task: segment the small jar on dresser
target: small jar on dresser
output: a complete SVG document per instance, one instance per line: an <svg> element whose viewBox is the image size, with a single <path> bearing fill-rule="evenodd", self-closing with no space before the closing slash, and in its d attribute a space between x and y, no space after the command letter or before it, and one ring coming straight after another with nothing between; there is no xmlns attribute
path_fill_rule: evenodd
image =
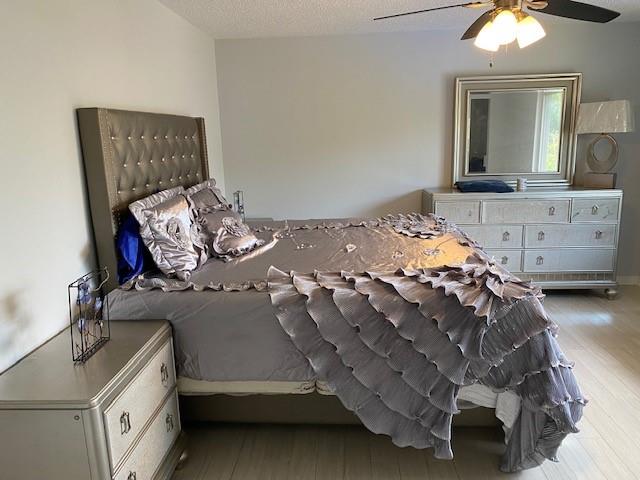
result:
<svg viewBox="0 0 640 480"><path fill-rule="evenodd" d="M464 193L451 189L433 189L423 191L423 212L439 215L456 224L483 247L499 263L524 280L532 280L545 289L558 288L568 289L589 288L604 288L608 298L615 298L617 285L616 280L616 266L623 194L621 190L600 190L577 188L558 189L542 188L532 188L524 192L502 193Z"/></svg>
<svg viewBox="0 0 640 480"><path fill-rule="evenodd" d="M0 428L2 443L0 450L0 478L10 480L52 479L69 480L157 480L170 478L185 449L185 439L181 432L171 330L166 321L113 321L111 325L111 339L84 364L74 364L71 359L69 333L65 330L33 352L0 376Z"/></svg>

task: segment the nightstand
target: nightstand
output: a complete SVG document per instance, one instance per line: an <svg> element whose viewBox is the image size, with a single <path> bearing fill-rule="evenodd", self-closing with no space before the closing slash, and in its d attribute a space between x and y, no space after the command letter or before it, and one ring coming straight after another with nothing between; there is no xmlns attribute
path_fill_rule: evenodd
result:
<svg viewBox="0 0 640 480"><path fill-rule="evenodd" d="M74 364L71 359L69 331L65 330L33 352L0 376L0 431L3 437L0 452L0 477L9 480L49 479L80 480L157 480L170 478L185 449L185 439L181 431L171 330L167 321L111 321L111 339L84 364Z"/></svg>

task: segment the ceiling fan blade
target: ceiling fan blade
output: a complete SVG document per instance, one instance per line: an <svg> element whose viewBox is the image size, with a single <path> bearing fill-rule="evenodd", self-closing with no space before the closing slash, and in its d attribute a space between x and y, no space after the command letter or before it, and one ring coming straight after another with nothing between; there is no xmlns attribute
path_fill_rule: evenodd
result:
<svg viewBox="0 0 640 480"><path fill-rule="evenodd" d="M377 17L373 19L375 21L417 14L447 9L461 7L469 7L484 6L489 4L483 1L475 1L473 2L469 2L451 5L431 8L427 9L420 10L407 12L385 16Z"/></svg>
<svg viewBox="0 0 640 480"><path fill-rule="evenodd" d="M468 28L461 38L461 40L465 40L475 38L479 33L486 23L490 20L493 13L493 10L484 13Z"/></svg>
<svg viewBox="0 0 640 480"><path fill-rule="evenodd" d="M544 8L536 11L541 13L568 18L585 21L600 23L606 23L611 21L618 17L620 13L604 8L584 3L571 0L548 0L548 5Z"/></svg>

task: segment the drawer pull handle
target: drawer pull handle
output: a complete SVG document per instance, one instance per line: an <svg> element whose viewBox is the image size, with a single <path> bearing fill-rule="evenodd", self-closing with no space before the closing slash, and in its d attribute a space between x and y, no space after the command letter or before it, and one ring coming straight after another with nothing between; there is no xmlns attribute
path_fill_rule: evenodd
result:
<svg viewBox="0 0 640 480"><path fill-rule="evenodd" d="M597 215L599 210L599 206L596 204L597 205L593 205L592 210L592 215Z"/></svg>
<svg viewBox="0 0 640 480"><path fill-rule="evenodd" d="M160 369L161 378L161 382L164 386L168 383L169 377L169 373L167 365L163 362Z"/></svg>
<svg viewBox="0 0 640 480"><path fill-rule="evenodd" d="M169 413L166 415L165 424L166 422L167 432L169 432L173 431L174 427L174 417L172 414Z"/></svg>
<svg viewBox="0 0 640 480"><path fill-rule="evenodd" d="M549 208L549 216L555 216L555 214L556 210L554 206L553 206Z"/></svg>
<svg viewBox="0 0 640 480"><path fill-rule="evenodd" d="M137 475L135 471L130 471L128 477L127 475L127 480L137 480Z"/></svg>
<svg viewBox="0 0 640 480"><path fill-rule="evenodd" d="M510 232L506 231L508 232L504 232L502 238L503 242L506 242L510 240Z"/></svg>
<svg viewBox="0 0 640 480"><path fill-rule="evenodd" d="M598 230L598 231L595 232L595 239L599 240L602 239L603 233L603 232Z"/></svg>
<svg viewBox="0 0 640 480"><path fill-rule="evenodd" d="M544 258L542 256L538 256L536 259L536 265L543 265L544 261Z"/></svg>
<svg viewBox="0 0 640 480"><path fill-rule="evenodd" d="M123 412L120 418L121 431L121 435L128 433L131 429L130 415L127 411Z"/></svg>
<svg viewBox="0 0 640 480"><path fill-rule="evenodd" d="M538 234L538 241L544 241L545 239L545 233L544 231L540 231Z"/></svg>
<svg viewBox="0 0 640 480"><path fill-rule="evenodd" d="M501 259L501 264L505 265L508 264L508 260L509 260L507 256L503 256Z"/></svg>

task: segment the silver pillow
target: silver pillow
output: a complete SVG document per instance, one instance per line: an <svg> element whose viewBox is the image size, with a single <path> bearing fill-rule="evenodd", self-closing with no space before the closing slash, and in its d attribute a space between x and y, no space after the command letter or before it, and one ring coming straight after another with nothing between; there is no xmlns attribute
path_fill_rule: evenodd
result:
<svg viewBox="0 0 640 480"><path fill-rule="evenodd" d="M234 257L241 256L259 246L263 245L264 241L258 239L242 221L240 215L233 211L219 189L215 187L215 180L211 179L188 189L185 191L196 220L201 228L202 240L206 245L210 255L219 257L225 260L230 260Z"/></svg>
<svg viewBox="0 0 640 480"><path fill-rule="evenodd" d="M161 271L168 276L176 276L184 281L190 277L190 273L207 260L206 250L200 238L198 223L193 221L187 200L183 195L178 193L184 190L180 187L169 191L160 192L130 205L130 210L140 224L140 234L145 244L151 253L153 260ZM170 197L159 203L156 202L166 197Z"/></svg>
<svg viewBox="0 0 640 480"><path fill-rule="evenodd" d="M228 211L229 214L221 218L221 225L213 236L212 249L218 257L228 261L235 257L241 256L264 244L264 240L259 239L251 232L249 227L243 223L241 218L236 212Z"/></svg>
<svg viewBox="0 0 640 480"><path fill-rule="evenodd" d="M173 188L167 189L148 196L129 205L129 210L141 226L145 220L144 210L154 207L169 199L173 198L178 195L184 192L183 186L178 186Z"/></svg>
<svg viewBox="0 0 640 480"><path fill-rule="evenodd" d="M185 195L191 200L193 208L197 210L204 209L217 209L215 210L231 209L231 206L222 193L216 186L216 181L213 179L209 179L199 184L192 186L185 191Z"/></svg>

